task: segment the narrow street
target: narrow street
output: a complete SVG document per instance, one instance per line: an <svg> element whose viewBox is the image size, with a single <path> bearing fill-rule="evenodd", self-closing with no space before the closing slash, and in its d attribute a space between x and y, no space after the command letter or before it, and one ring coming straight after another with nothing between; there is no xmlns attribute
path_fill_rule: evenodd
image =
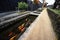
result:
<svg viewBox="0 0 60 40"><path fill-rule="evenodd" d="M46 7L37 18L30 26L25 32L18 40L57 40L55 33L53 29L53 27L51 23L50 19L47 12L47 11Z"/></svg>

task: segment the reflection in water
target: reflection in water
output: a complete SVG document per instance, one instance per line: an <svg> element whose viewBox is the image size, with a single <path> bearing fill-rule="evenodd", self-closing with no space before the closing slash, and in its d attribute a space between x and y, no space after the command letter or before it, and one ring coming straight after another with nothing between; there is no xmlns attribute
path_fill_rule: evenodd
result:
<svg viewBox="0 0 60 40"><path fill-rule="evenodd" d="M17 34L11 38L10 39L10 40L14 40L17 36Z"/></svg>
<svg viewBox="0 0 60 40"><path fill-rule="evenodd" d="M19 25L15 28L12 29L14 30L8 29L12 31L10 31L6 30L9 32L3 32L5 33L1 34L0 35L2 35L2 36L1 40L15 40L18 36L18 35L23 33L29 26L34 20L36 17L37 16L29 16L27 17L21 21L19 22L21 22L20 25Z"/></svg>
<svg viewBox="0 0 60 40"><path fill-rule="evenodd" d="M22 24L22 25L18 27L18 30L22 32L23 32L25 28L24 25L26 24Z"/></svg>

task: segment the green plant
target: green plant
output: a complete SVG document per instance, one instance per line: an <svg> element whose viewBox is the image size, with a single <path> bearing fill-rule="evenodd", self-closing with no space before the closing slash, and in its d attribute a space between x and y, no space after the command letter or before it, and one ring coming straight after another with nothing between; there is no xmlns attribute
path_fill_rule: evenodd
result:
<svg viewBox="0 0 60 40"><path fill-rule="evenodd" d="M55 13L60 15L60 10L56 9L47 8L50 10L54 12L55 12Z"/></svg>
<svg viewBox="0 0 60 40"><path fill-rule="evenodd" d="M18 8L22 10L27 8L28 6L28 4L24 2L18 2Z"/></svg>

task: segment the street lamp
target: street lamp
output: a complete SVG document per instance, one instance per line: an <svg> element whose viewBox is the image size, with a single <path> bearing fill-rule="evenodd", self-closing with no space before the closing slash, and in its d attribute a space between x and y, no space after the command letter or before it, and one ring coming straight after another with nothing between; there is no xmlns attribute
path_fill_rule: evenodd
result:
<svg viewBox="0 0 60 40"><path fill-rule="evenodd" d="M45 0L43 0L43 4L42 9L43 9L45 4Z"/></svg>

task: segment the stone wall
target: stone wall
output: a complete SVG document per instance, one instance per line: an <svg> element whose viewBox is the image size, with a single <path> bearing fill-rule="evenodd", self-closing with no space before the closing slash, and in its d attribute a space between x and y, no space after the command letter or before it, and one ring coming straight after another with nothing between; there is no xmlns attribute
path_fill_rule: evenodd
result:
<svg viewBox="0 0 60 40"><path fill-rule="evenodd" d="M49 17L50 17L53 25L53 27L57 35L58 39L59 40L60 40L60 15L58 14L57 14L51 10L47 9Z"/></svg>

